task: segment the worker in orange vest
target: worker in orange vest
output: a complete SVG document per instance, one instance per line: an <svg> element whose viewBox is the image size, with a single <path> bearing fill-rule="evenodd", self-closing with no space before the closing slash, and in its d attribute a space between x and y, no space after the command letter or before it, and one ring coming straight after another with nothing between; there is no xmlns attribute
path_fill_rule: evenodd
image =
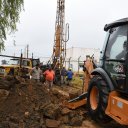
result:
<svg viewBox="0 0 128 128"><path fill-rule="evenodd" d="M55 75L55 74L51 67L49 67L49 69L44 72L43 75L44 75L46 80L46 84L49 89L53 86L53 82Z"/></svg>

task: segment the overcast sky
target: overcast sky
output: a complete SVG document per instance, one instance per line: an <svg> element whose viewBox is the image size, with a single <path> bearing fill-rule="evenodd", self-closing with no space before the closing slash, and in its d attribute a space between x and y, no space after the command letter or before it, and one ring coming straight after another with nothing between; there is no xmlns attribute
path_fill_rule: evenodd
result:
<svg viewBox="0 0 128 128"><path fill-rule="evenodd" d="M102 49L103 43L104 43L105 33L103 30L105 24L123 18L128 17L128 0L65 0L65 15L66 23L70 23L70 39L67 44L67 48L74 47L96 48L98 48ZM2 53L5 54L11 53L11 55L19 55L21 48L23 52L24 50L26 45L29 44L29 55L33 52L36 58L37 57L48 57L52 55L54 41L55 25L56 16L57 0L24 0L24 7L25 11L23 11L20 15L20 23L16 24L18 25L18 31L13 35L9 36L7 41L6 42L6 48L5 46L6 51ZM16 42L16 46L14 48L13 44L13 40L17 41Z"/></svg>

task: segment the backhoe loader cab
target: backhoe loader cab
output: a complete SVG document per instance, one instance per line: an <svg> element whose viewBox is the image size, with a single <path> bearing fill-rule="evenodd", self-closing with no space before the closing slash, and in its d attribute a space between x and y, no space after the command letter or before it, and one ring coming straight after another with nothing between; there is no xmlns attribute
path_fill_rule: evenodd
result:
<svg viewBox="0 0 128 128"><path fill-rule="evenodd" d="M104 47L102 51L102 56L101 54L100 62L102 63L101 67L106 73L110 79L112 83L112 85L110 85L110 89L112 90L114 89L118 90L118 91L123 93L128 94L128 79L126 79L126 76L128 72L127 70L128 60L128 53L127 55L128 48L128 44L127 40L128 36L128 18L124 19L122 19L110 24L106 25L105 24L104 30L107 31L107 38L106 38Z"/></svg>
<svg viewBox="0 0 128 128"><path fill-rule="evenodd" d="M118 122L119 123L124 125L128 125L128 18L125 18L106 25L105 25L104 29L107 33L107 34L103 48L101 52L100 65L100 67L93 69L91 73L92 78L90 78L87 93L87 104L89 112L92 118L97 121L104 122L110 121L112 118Z"/></svg>

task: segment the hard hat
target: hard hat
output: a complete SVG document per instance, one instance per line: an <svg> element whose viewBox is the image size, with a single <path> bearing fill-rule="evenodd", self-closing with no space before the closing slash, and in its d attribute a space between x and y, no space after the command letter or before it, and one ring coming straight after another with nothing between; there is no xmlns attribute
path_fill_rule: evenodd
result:
<svg viewBox="0 0 128 128"><path fill-rule="evenodd" d="M69 68L69 70L72 70L72 68Z"/></svg>

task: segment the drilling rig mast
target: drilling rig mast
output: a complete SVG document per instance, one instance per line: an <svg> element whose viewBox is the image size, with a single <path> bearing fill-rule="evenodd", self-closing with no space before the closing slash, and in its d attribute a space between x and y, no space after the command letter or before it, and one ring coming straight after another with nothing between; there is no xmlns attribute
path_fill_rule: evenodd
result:
<svg viewBox="0 0 128 128"><path fill-rule="evenodd" d="M52 60L53 62L53 68L55 69L56 67L61 69L63 66L65 61L66 53L66 43L69 39L69 26L68 22L65 26L65 0L57 0L57 9L56 16L55 31L54 43L53 50Z"/></svg>

